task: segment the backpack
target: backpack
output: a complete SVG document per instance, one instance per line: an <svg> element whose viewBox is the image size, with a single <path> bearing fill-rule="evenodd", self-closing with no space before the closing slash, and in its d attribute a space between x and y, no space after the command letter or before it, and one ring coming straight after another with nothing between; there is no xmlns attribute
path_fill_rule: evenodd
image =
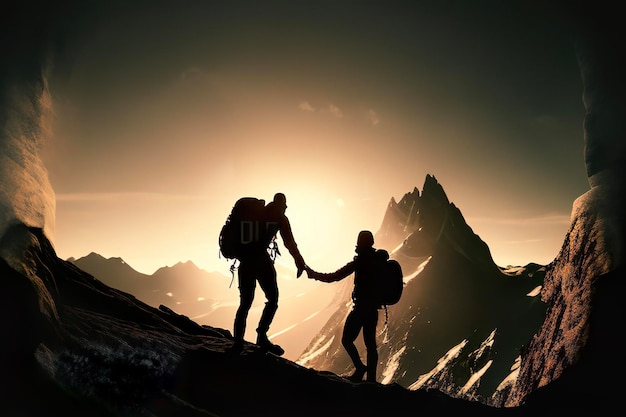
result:
<svg viewBox="0 0 626 417"><path fill-rule="evenodd" d="M389 259L389 255L387 251L383 249L377 249L376 254L380 257L379 272L376 276L376 292L379 305L383 306L394 305L400 300L404 286L402 268L398 261L393 259Z"/></svg>
<svg viewBox="0 0 626 417"><path fill-rule="evenodd" d="M222 256L228 259L239 259L242 254L256 246L260 247L268 244L266 233L266 219L265 200L252 197L242 197L236 201L228 217L219 234L219 249Z"/></svg>

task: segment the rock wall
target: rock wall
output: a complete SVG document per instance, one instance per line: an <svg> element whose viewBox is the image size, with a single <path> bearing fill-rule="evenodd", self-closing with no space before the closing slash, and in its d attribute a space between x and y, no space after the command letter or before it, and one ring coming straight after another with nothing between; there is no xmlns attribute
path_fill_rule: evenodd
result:
<svg viewBox="0 0 626 417"><path fill-rule="evenodd" d="M600 3L594 3L593 8L582 7L572 22L583 86L583 99L586 113L584 123L584 159L591 189L574 202L570 227L560 252L547 271L541 297L549 305L545 322L524 352L519 377L506 403L507 407L521 405L534 390L551 384L579 390L588 401L601 391L610 392L609 378L623 368L620 360L594 347L606 345L605 341L613 336L615 328L623 325L624 315L623 309L611 309L610 305L619 305L621 293L599 289L623 287L624 250L626 241L626 226L624 197L626 189L626 87L622 62L626 56L623 46L623 28L611 12ZM608 307L613 312L598 319L600 312ZM570 393L577 402L581 399Z"/></svg>

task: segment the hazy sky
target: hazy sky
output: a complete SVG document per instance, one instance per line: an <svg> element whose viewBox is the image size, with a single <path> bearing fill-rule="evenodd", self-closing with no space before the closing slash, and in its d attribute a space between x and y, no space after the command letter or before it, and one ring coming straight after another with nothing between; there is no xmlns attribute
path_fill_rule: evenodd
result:
<svg viewBox="0 0 626 417"><path fill-rule="evenodd" d="M189 260L208 270L228 270L228 263L218 257L217 235L236 198L251 195L270 200L277 190L288 195L287 213L305 260L316 269L334 269L350 259L359 229L378 230L388 202L422 186L427 173L434 175L472 228L489 246L498 265L550 262L557 254L567 230L573 201L588 189L583 158L583 117L582 88L573 45L559 19L529 2L475 1L416 1L382 1L177 1L130 2L123 7L99 5L82 13L82 30L66 43L64 71L51 86L57 115L54 139L46 150L45 159L57 200L55 247L60 258L79 257L94 251L107 257L120 256L140 272L151 273L159 267Z"/></svg>

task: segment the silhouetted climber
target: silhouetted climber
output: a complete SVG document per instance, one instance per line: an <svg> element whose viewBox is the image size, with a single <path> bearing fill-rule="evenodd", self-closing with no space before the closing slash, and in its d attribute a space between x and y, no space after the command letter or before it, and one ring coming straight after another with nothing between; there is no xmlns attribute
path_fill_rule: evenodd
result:
<svg viewBox="0 0 626 417"><path fill-rule="evenodd" d="M297 278L301 275L305 267L305 262L299 251L293 236L290 223L285 213L287 207L285 194L276 192L272 202L268 203L264 211L264 225L260 225L262 235L259 244L251 245L238 257L240 264L238 268L240 303L234 321L234 343L230 350L235 352L242 351L247 318L254 299L257 280L267 300L257 327L257 344L264 350L280 355L284 354L284 349L278 345L271 343L267 336L268 331L278 307L279 292L277 282L277 276L273 258L268 250L268 245L274 244L274 240L279 231L285 246L293 257L297 268Z"/></svg>
<svg viewBox="0 0 626 417"><path fill-rule="evenodd" d="M342 337L342 344L350 357L355 367L354 373L347 378L354 382L362 381L365 374L367 373L366 381L375 382L378 357L376 342L376 330L378 319L378 303L375 296L375 275L379 270L381 251L377 252L374 246L374 239L371 231L363 230L358 235L354 259L333 273L320 273L313 270L307 265L306 269L308 277L325 282L332 282L342 280L354 272L354 286L352 294L353 306L345 322ZM363 337L367 352L367 366L363 364L354 342L362 329Z"/></svg>

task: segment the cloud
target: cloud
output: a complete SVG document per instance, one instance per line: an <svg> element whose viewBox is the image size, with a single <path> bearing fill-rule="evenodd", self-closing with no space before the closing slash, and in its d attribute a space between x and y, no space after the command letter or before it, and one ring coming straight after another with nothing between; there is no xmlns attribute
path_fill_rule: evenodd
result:
<svg viewBox="0 0 626 417"><path fill-rule="evenodd" d="M379 124L380 122L380 118L378 114L372 109L371 108L368 112L368 116L373 126L374 125L375 126Z"/></svg>
<svg viewBox="0 0 626 417"><path fill-rule="evenodd" d="M180 80L183 81L192 79L197 79L206 77L206 73L199 68L194 66L191 67L183 71L180 75Z"/></svg>
<svg viewBox="0 0 626 417"><path fill-rule="evenodd" d="M308 101L304 100L305 101L300 101L298 108L301 110L309 112L314 112L315 110Z"/></svg>
<svg viewBox="0 0 626 417"><path fill-rule="evenodd" d="M60 202L88 202L103 201L132 200L154 201L173 200L204 200L208 197L200 195L190 195L140 192L122 192L118 193L112 192L110 193L61 193L56 195L56 200Z"/></svg>
<svg viewBox="0 0 626 417"><path fill-rule="evenodd" d="M334 104L330 103L327 107L320 109L320 112L331 115L337 118L343 118L344 116L343 111L339 107ZM303 100L299 102L298 107L300 110L308 112L315 112L316 110L307 100Z"/></svg>
<svg viewBox="0 0 626 417"><path fill-rule="evenodd" d="M331 103L328 107L328 112L329 112L333 115L338 118L343 118L343 113L341 109L337 106Z"/></svg>

